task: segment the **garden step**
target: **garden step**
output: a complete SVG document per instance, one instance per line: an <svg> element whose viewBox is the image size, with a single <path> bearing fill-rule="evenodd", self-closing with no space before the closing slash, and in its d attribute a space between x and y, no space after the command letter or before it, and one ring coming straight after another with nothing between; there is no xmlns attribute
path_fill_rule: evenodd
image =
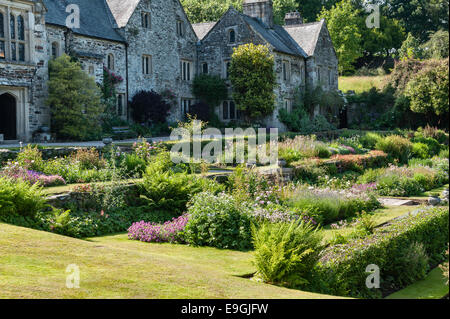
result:
<svg viewBox="0 0 450 319"><path fill-rule="evenodd" d="M413 200L409 200L390 198L380 198L379 200L381 204L382 204L385 206L415 206L419 204L415 201Z"/></svg>

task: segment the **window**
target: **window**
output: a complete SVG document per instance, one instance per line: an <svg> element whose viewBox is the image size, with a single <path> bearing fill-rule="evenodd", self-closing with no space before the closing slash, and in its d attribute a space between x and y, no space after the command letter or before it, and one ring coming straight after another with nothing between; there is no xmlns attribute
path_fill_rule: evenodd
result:
<svg viewBox="0 0 450 319"><path fill-rule="evenodd" d="M290 81L290 65L289 61L283 61L282 68L283 76L283 80L286 81Z"/></svg>
<svg viewBox="0 0 450 319"><path fill-rule="evenodd" d="M185 81L191 81L192 75L192 62L188 61L182 61L181 64L181 70L182 80Z"/></svg>
<svg viewBox="0 0 450 319"><path fill-rule="evenodd" d="M285 99L284 102L284 109L289 113L291 113L292 109L292 107L293 103L291 99Z"/></svg>
<svg viewBox="0 0 450 319"><path fill-rule="evenodd" d="M234 101L230 101L229 104L229 110L230 116L228 117L232 120L234 120L236 117L236 109Z"/></svg>
<svg viewBox="0 0 450 319"><path fill-rule="evenodd" d="M125 95L123 94L118 94L117 97L117 115L120 116L126 116L127 112L126 113L125 102Z"/></svg>
<svg viewBox="0 0 450 319"><path fill-rule="evenodd" d="M3 13L3 12L0 11L0 60L2 60L6 59L6 45L5 30L5 17Z"/></svg>
<svg viewBox="0 0 450 319"><path fill-rule="evenodd" d="M176 25L176 29L177 35L181 37L184 36L184 25L183 21L179 20L177 20Z"/></svg>
<svg viewBox="0 0 450 319"><path fill-rule="evenodd" d="M51 54L52 58L57 58L59 55L59 46L57 42L53 42L51 45Z"/></svg>
<svg viewBox="0 0 450 319"><path fill-rule="evenodd" d="M231 61L224 61L224 71L223 69L224 78L227 79L229 78L229 70L231 66Z"/></svg>
<svg viewBox="0 0 450 319"><path fill-rule="evenodd" d="M229 118L229 112L228 101L224 101L223 104L223 120L228 120Z"/></svg>
<svg viewBox="0 0 450 319"><path fill-rule="evenodd" d="M152 57L148 55L144 55L142 58L142 71L144 75L150 75L152 72Z"/></svg>
<svg viewBox="0 0 450 319"><path fill-rule="evenodd" d="M241 118L241 114L239 110L237 109L234 101L224 101L222 107L222 119L225 120L232 120L239 119Z"/></svg>
<svg viewBox="0 0 450 319"><path fill-rule="evenodd" d="M0 60L8 59L14 61L19 61L24 62L26 58L25 19L21 14L16 15L12 14L7 15L4 11L0 11ZM8 35L8 25L9 27L9 38Z"/></svg>
<svg viewBox="0 0 450 319"><path fill-rule="evenodd" d="M333 73L332 69L329 69L328 76L328 82L329 86L332 86L333 84Z"/></svg>
<svg viewBox="0 0 450 319"><path fill-rule="evenodd" d="M236 42L236 31L234 29L230 29L232 30L229 30L229 39L228 39L230 44L232 44Z"/></svg>
<svg viewBox="0 0 450 319"><path fill-rule="evenodd" d="M208 69L208 65L207 63L203 63L202 66L202 73L204 74L208 74L209 70Z"/></svg>
<svg viewBox="0 0 450 319"><path fill-rule="evenodd" d="M88 69L89 75L93 75L92 76L95 74L95 70L94 66L90 65Z"/></svg>
<svg viewBox="0 0 450 319"><path fill-rule="evenodd" d="M322 68L318 67L317 76L319 84L321 81L321 69Z"/></svg>
<svg viewBox="0 0 450 319"><path fill-rule="evenodd" d="M186 119L186 116L189 112L192 105L193 101L192 99L183 98L182 100L181 98L181 110L182 114Z"/></svg>
<svg viewBox="0 0 450 319"><path fill-rule="evenodd" d="M114 70L114 63L115 65L114 56L113 54L108 54L107 59L107 68L110 70Z"/></svg>
<svg viewBox="0 0 450 319"><path fill-rule="evenodd" d="M150 13L146 12L143 12L141 16L142 18L142 27L147 29L151 29L151 17Z"/></svg>

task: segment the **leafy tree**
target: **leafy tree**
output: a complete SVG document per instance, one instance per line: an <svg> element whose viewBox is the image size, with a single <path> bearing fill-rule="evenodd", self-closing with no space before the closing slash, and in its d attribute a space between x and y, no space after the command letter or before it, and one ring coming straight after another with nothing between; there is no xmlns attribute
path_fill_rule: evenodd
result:
<svg viewBox="0 0 450 319"><path fill-rule="evenodd" d="M299 6L299 10L302 14L305 22L312 22L316 21L318 16L319 16L323 9L328 10L332 8L336 3L341 0L297 0L298 6Z"/></svg>
<svg viewBox="0 0 450 319"><path fill-rule="evenodd" d="M226 85L225 80L218 76L212 75L202 74L195 77L193 84L192 91L196 98L203 101L212 106L216 106L223 100L227 99L228 95L228 90Z"/></svg>
<svg viewBox="0 0 450 319"><path fill-rule="evenodd" d="M424 52L423 48L419 39L415 38L412 34L413 33L409 33L406 39L403 43L399 51L399 57L403 59L420 59L424 57Z"/></svg>
<svg viewBox="0 0 450 319"><path fill-rule="evenodd" d="M232 56L232 60L229 72L231 81L233 88L233 98L238 108L247 119L260 119L270 114L274 111L275 103L275 97L274 90L275 86L274 57L270 52L268 47L263 45L246 44L235 48Z"/></svg>
<svg viewBox="0 0 450 319"><path fill-rule="evenodd" d="M298 5L297 0L273 0L274 19L274 23L278 25L284 25L284 20L286 13L293 12L298 10Z"/></svg>
<svg viewBox="0 0 450 319"><path fill-rule="evenodd" d="M180 0L188 16L191 23L198 23L203 22L218 21L231 5L238 10L242 11L242 0Z"/></svg>
<svg viewBox="0 0 450 319"><path fill-rule="evenodd" d="M366 56L374 56L376 55L389 56L392 50L398 50L406 37L404 31L404 29L399 20L390 19L384 16L380 16L380 28L367 29L366 22L366 15L364 14L361 19L361 30L363 50Z"/></svg>
<svg viewBox="0 0 450 319"><path fill-rule="evenodd" d="M170 104L167 103L163 96L153 91L143 91L143 90L136 93L133 97L130 103L130 107L132 111L132 116L135 122L148 124L147 123L151 122L154 124L162 123L166 122L167 115L170 109Z"/></svg>
<svg viewBox="0 0 450 319"><path fill-rule="evenodd" d="M449 0L411 0L407 1L403 0L385 0L385 6L383 6L384 12L388 17L401 21L406 31L411 34L422 42L427 40L430 32L434 32L441 29L449 29Z"/></svg>
<svg viewBox="0 0 450 319"><path fill-rule="evenodd" d="M428 58L440 59L449 58L449 32L447 31L441 30L431 35L429 41L422 46L425 52L425 56Z"/></svg>
<svg viewBox="0 0 450 319"><path fill-rule="evenodd" d="M228 9L232 6L239 11L242 12L242 6L243 0L181 0L185 10L189 18L192 23L208 22L213 21L218 21ZM274 12L274 22L280 25L284 24L285 13L298 10L298 0L273 0Z"/></svg>
<svg viewBox="0 0 450 319"><path fill-rule="evenodd" d="M94 138L98 138L101 134L100 116L104 111L104 106L101 102L101 98L102 94L93 77L86 74L82 69L80 63L74 61L67 55L63 55L50 61L49 66L49 95L46 103L50 106L52 118L52 129L60 139L69 139L84 140Z"/></svg>
<svg viewBox="0 0 450 319"><path fill-rule="evenodd" d="M354 70L353 63L362 56L363 49L361 43L362 36L359 27L359 12L353 8L351 0L343 0L335 5L329 10L324 9L318 17L326 19L329 31L335 47L339 60L339 70L341 74L345 72Z"/></svg>
<svg viewBox="0 0 450 319"><path fill-rule="evenodd" d="M443 61L438 66L425 68L414 77L406 86L405 94L410 100L410 106L412 111L418 113L433 113L439 116L449 112L449 68L448 59Z"/></svg>

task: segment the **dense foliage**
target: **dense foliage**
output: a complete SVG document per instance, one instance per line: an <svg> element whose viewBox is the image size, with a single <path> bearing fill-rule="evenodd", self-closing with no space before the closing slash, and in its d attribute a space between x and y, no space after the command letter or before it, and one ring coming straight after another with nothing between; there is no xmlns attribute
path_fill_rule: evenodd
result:
<svg viewBox="0 0 450 319"><path fill-rule="evenodd" d="M229 71L230 78L233 88L233 98L238 108L242 113L246 119L260 119L272 113L275 107L275 100L274 89L275 85L274 62L274 58L267 46L250 44L246 44L235 48L233 52L231 65Z"/></svg>
<svg viewBox="0 0 450 319"><path fill-rule="evenodd" d="M101 115L104 111L104 106L101 102L101 92L95 81L95 79L82 70L80 63L73 61L67 54L52 60L49 63L49 80L48 84L49 94L46 103L50 106L52 123L52 129L58 138L66 140L71 139L79 140L98 139L101 134Z"/></svg>

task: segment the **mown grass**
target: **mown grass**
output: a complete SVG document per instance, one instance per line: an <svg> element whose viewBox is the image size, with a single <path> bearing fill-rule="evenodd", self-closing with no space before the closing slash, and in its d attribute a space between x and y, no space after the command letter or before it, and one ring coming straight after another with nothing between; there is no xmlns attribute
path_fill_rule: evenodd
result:
<svg viewBox="0 0 450 319"><path fill-rule="evenodd" d="M355 91L355 93L360 93L369 91L374 87L381 90L384 86L386 80L386 76L351 76L347 77L342 75L339 79L339 88L342 92L346 93L350 90Z"/></svg>
<svg viewBox="0 0 450 319"><path fill-rule="evenodd" d="M376 211L373 216L376 225L379 226L388 222L396 218L418 209L418 206L397 206L395 207L389 207L382 209ZM348 235L355 229L352 227L341 229L331 229L331 225L327 225L329 226L324 227L323 231L324 237L324 241L328 241L332 239L335 235L339 234L343 236Z"/></svg>
<svg viewBox="0 0 450 319"><path fill-rule="evenodd" d="M255 282L238 276L254 273L251 253L221 250L210 248L195 248L186 246L165 244L149 244L128 240L125 234L91 239L84 241L29 229L4 224L0 224L0 298L143 298L162 298L166 299L179 298L201 299L206 298L241 298L246 299L259 298L263 299L278 298L310 299L335 297L287 289ZM66 289L66 267L71 264L79 265L81 281L79 289Z"/></svg>
<svg viewBox="0 0 450 319"><path fill-rule="evenodd" d="M436 268L428 274L426 278L411 285L404 289L390 295L385 299L441 299L449 294L449 286L445 285L446 279L445 280L442 271L440 268Z"/></svg>

